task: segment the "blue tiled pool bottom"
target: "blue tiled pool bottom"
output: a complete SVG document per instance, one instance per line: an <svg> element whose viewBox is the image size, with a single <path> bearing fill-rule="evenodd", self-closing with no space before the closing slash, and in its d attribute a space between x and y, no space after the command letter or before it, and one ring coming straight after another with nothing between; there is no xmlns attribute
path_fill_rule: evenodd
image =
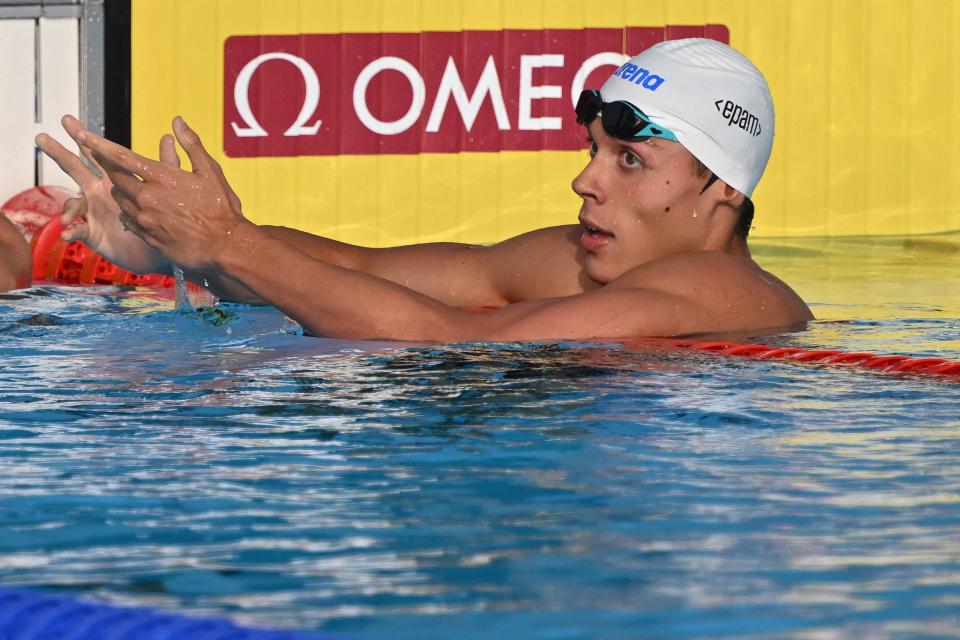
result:
<svg viewBox="0 0 960 640"><path fill-rule="evenodd" d="M195 619L138 608L124 608L21 589L0 587L0 637L21 640L52 640L56 639L85 640L227 640L334 640L329 637L305 632L264 630L243 628L224 620L216 619Z"/></svg>

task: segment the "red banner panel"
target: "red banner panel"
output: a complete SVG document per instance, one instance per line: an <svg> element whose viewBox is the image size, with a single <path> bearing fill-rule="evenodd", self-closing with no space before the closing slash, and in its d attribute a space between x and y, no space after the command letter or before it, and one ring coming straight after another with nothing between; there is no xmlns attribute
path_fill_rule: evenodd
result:
<svg viewBox="0 0 960 640"><path fill-rule="evenodd" d="M572 108L582 88L597 88L629 57L662 40L699 36L729 42L729 30L723 25L673 26L661 27L629 27L622 29L559 29L363 34L309 34L281 36L232 36L224 44L224 151L230 157L248 157L356 154L407 154L469 151L536 150L574 150L584 147L584 132L576 123Z"/></svg>

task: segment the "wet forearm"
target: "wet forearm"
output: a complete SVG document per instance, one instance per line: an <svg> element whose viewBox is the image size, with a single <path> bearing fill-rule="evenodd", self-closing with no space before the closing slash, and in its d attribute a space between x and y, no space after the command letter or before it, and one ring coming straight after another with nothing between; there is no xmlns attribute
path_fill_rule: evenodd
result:
<svg viewBox="0 0 960 640"><path fill-rule="evenodd" d="M217 272L240 283L265 301L275 306L299 322L311 333L319 336L358 339L381 338L404 340L430 340L457 341L469 335L467 314L388 280L314 259L290 244L253 225L242 225L234 231L230 240L216 257Z"/></svg>
<svg viewBox="0 0 960 640"><path fill-rule="evenodd" d="M184 270L184 278L190 282L208 290L220 300L232 302L251 304L268 304L265 300L237 281L224 275L217 275ZM172 268L167 275L172 275Z"/></svg>
<svg viewBox="0 0 960 640"><path fill-rule="evenodd" d="M359 262L359 255L364 249L287 227L264 225L258 228L271 238L287 244L310 257L335 265L355 268ZM204 274L187 271L184 276L189 280L208 289L222 300L252 304L270 304L267 300L236 279L223 274Z"/></svg>
<svg viewBox="0 0 960 640"><path fill-rule="evenodd" d="M371 249L349 244L288 227L268 225L261 225L260 229L271 238L285 242L307 255L332 265L358 270L363 270L364 255L371 253Z"/></svg>

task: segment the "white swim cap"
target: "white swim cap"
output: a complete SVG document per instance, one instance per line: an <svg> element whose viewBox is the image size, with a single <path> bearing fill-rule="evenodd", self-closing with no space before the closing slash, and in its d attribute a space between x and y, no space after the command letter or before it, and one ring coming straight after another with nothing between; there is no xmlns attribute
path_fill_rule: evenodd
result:
<svg viewBox="0 0 960 640"><path fill-rule="evenodd" d="M771 94L763 75L746 57L727 45L711 39L691 38L659 43L630 59L605 82L600 91L603 102L626 101L640 109L654 122L672 131L680 143L724 182L750 197L764 170L770 156L774 133L774 112Z"/></svg>

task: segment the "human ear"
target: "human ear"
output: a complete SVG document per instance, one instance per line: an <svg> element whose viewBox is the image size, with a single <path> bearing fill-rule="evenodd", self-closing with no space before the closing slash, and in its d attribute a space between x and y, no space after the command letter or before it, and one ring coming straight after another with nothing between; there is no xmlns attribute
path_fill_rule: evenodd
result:
<svg viewBox="0 0 960 640"><path fill-rule="evenodd" d="M722 201L737 209L747 197L743 193L732 187L724 182L723 184L722 197Z"/></svg>

